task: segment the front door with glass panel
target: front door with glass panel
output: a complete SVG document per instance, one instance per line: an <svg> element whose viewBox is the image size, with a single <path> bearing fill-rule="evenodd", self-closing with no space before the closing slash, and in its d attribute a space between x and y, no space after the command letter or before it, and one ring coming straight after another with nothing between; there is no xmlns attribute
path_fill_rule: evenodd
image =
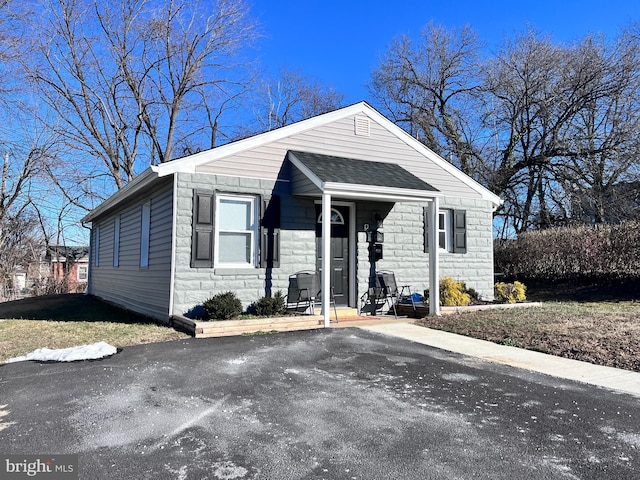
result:
<svg viewBox="0 0 640 480"><path fill-rule="evenodd" d="M333 206L331 210L331 237L330 248L331 258L330 262L331 286L333 286L336 305L347 306L349 299L349 206ZM321 205L316 205L316 246L317 258L316 269L321 275L322 257L322 241L321 236L322 226Z"/></svg>

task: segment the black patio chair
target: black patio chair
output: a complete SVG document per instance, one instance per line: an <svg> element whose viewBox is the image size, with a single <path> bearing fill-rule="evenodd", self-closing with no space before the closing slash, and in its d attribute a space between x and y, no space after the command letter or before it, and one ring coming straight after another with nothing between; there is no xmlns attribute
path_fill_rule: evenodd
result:
<svg viewBox="0 0 640 480"><path fill-rule="evenodd" d="M375 280L375 286L369 289L361 298L361 312L366 310L367 305L375 317L377 311L383 308L388 304L390 304L387 311L393 310L394 316L397 320L397 311L396 304L407 298L415 312L415 303L409 285L398 286L396 281L394 272L386 270L381 270L376 273Z"/></svg>
<svg viewBox="0 0 640 480"><path fill-rule="evenodd" d="M297 313L309 311L314 316L316 305L321 305L322 297L318 273L314 271L300 271L290 276L286 302L287 309L292 309ZM333 306L336 322L338 318L333 289L331 289L330 302Z"/></svg>
<svg viewBox="0 0 640 480"><path fill-rule="evenodd" d="M315 297L318 291L317 276L315 271L301 271L289 276L289 282L286 300L287 309L293 309L296 313L305 312L310 309L312 315L314 312Z"/></svg>

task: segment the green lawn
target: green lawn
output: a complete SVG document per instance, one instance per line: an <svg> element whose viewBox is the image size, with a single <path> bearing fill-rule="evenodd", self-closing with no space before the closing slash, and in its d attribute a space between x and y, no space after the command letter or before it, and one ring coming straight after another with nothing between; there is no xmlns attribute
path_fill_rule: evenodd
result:
<svg viewBox="0 0 640 480"><path fill-rule="evenodd" d="M185 334L140 315L121 309L90 296L79 294L69 294L29 298L10 302L0 303L0 362L12 357L23 355L39 348L64 348L103 341L118 347L188 338Z"/></svg>

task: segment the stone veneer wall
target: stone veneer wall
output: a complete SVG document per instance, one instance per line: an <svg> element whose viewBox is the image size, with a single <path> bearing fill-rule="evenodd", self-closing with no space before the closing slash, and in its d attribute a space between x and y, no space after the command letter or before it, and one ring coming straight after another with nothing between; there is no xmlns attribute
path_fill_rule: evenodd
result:
<svg viewBox="0 0 640 480"><path fill-rule="evenodd" d="M178 187L178 215L176 257L176 274L174 298L174 314L183 314L200 304L215 293L232 291L236 293L245 307L265 295L268 285L273 293L279 290L286 295L289 275L301 270L315 270L315 208L313 199L301 199L289 196L289 182L199 174L187 174L181 173L177 175ZM243 193L267 195L277 194L281 196L281 258L280 267L268 270L263 268L233 269L223 268L190 268L192 229L192 209L193 189L215 190L224 193Z"/></svg>
<svg viewBox="0 0 640 480"><path fill-rule="evenodd" d="M384 241L383 252L384 258L377 263L376 268L380 270L390 270L394 272L398 285L409 285L412 292L422 293L429 285L429 269L428 254L423 253L423 205L400 203L393 205L389 212L389 204L366 203L358 206L358 278L363 279L358 286L359 297L367 291L371 271L365 234L362 229L362 224L371 222L374 212L387 213L383 223ZM465 282L467 287L475 289L483 299L493 300L493 250L492 205L489 201L449 198L440 202L440 209L460 209L466 211L467 234L467 254L454 254L440 250L440 277L449 276Z"/></svg>
<svg viewBox="0 0 640 480"><path fill-rule="evenodd" d="M286 294L289 275L301 270L314 270L316 265L315 240L315 200L291 197L289 182L201 174L189 174L181 173L176 175L178 186L177 208L176 275L174 294L174 314L185 314L215 293L234 290L245 306L265 295L268 286L272 292L281 291ZM208 189L226 193L281 194L281 267L268 271L262 268L239 269L191 268L192 207L193 189ZM402 203L395 204L368 202L357 202L356 209L358 299L367 291L371 274L364 224L371 223L374 212L378 212L385 216L383 230L385 236L384 257L376 266L377 270L386 269L395 271L397 283L410 285L412 290L421 293L428 287L428 254L423 253L423 228L422 205ZM449 199L441 202L441 209L464 209L467 213L467 254L440 253L440 276L450 276L463 281L486 299L493 299L493 256L491 203L486 201L463 199Z"/></svg>

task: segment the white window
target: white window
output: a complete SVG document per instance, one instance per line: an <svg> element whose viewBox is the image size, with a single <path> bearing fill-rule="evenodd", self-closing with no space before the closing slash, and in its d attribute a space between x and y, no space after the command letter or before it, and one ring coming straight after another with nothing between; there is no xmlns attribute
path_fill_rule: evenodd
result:
<svg viewBox="0 0 640 480"><path fill-rule="evenodd" d="M216 195L216 213L215 217L216 227L216 238L214 244L216 266L237 267L256 267L257 251L256 245L258 236L257 207L256 196Z"/></svg>
<svg viewBox="0 0 640 480"><path fill-rule="evenodd" d="M142 205L141 220L141 230L140 253L140 268L148 268L149 264L149 254L150 232L150 219L151 221L150 212L150 201Z"/></svg>
<svg viewBox="0 0 640 480"><path fill-rule="evenodd" d="M88 279L88 265L82 264L83 265L78 265L77 272L77 278L78 282L86 282Z"/></svg>
<svg viewBox="0 0 640 480"><path fill-rule="evenodd" d="M440 210L438 216L438 231L437 229L439 249L447 251L451 251L451 210Z"/></svg>
<svg viewBox="0 0 640 480"><path fill-rule="evenodd" d="M113 256L113 266L118 268L119 264L119 260L120 240L120 216L115 218L114 223Z"/></svg>

